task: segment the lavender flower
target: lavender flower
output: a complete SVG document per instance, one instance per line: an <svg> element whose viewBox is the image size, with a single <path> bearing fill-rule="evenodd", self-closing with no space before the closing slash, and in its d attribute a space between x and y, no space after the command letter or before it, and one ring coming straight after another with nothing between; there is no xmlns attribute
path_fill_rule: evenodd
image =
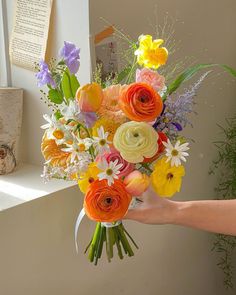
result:
<svg viewBox="0 0 236 295"><path fill-rule="evenodd" d="M182 130L188 124L192 126L192 124L189 120L187 116L191 113L197 113L193 109L194 103L195 105L194 99L196 92L201 84L205 78L209 73L209 72L203 74L200 78L191 88L187 90L182 94L177 96L174 100L172 96L168 97L164 105L163 111L160 117L158 118L153 126L156 129L161 131L167 129L170 136L176 136L178 132Z"/></svg>
<svg viewBox="0 0 236 295"><path fill-rule="evenodd" d="M40 71L35 75L38 80L38 84L37 82L38 87L41 87L46 84L50 84L54 89L56 86L56 84L52 77L51 73L46 62L42 60L41 59L39 63Z"/></svg>
<svg viewBox="0 0 236 295"><path fill-rule="evenodd" d="M80 65L80 60L79 62L80 56L80 49L78 48L72 43L65 41L64 42L64 46L60 51L60 55L63 59L69 69L71 73L75 74L78 70Z"/></svg>

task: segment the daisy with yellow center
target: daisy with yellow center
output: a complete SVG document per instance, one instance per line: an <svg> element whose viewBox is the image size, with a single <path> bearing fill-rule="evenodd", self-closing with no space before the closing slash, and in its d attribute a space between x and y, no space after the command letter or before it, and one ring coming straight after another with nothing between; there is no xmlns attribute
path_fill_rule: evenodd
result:
<svg viewBox="0 0 236 295"><path fill-rule="evenodd" d="M182 143L178 140L175 144L174 147L172 144L168 138L168 140L167 142L163 142L164 147L165 145L166 151L166 155L167 159L166 161L171 163L171 166L176 166L177 168L180 164L181 166L181 161L182 161L186 162L186 158L184 158L190 155L185 151L189 150L189 146L188 148L189 143L185 143L181 144Z"/></svg>
<svg viewBox="0 0 236 295"><path fill-rule="evenodd" d="M120 174L120 170L123 165L124 164L118 164L118 158L117 160L108 162L105 160L98 163L97 165L102 171L98 176L99 180L101 180L105 179L108 181L108 185L111 186L111 184L113 184L115 179L118 179L118 175Z"/></svg>
<svg viewBox="0 0 236 295"><path fill-rule="evenodd" d="M166 48L164 47L159 47L165 42L161 39L152 40L152 36L150 35L141 35L139 38L139 48L135 51L135 55L137 55L137 61L140 66L144 66L145 68L149 68L158 69L161 65L165 65L167 61L168 56L168 52Z"/></svg>
<svg viewBox="0 0 236 295"><path fill-rule="evenodd" d="M101 153L101 154L105 152L110 151L110 147L109 146L112 142L108 140L109 133L104 131L103 125L97 129L97 136L93 136L94 145L97 152L97 153Z"/></svg>
<svg viewBox="0 0 236 295"><path fill-rule="evenodd" d="M180 191L182 182L182 178L185 174L185 170L183 166L181 165L177 167L172 165L168 162L166 157L163 157L156 162L154 166L154 169L151 175L151 181L153 188L158 195L162 197L172 197L175 193Z"/></svg>

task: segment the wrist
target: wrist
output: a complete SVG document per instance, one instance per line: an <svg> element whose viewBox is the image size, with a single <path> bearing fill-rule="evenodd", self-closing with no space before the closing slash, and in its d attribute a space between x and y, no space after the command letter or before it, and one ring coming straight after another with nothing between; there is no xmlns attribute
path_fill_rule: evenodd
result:
<svg viewBox="0 0 236 295"><path fill-rule="evenodd" d="M191 202L184 202L170 201L171 203L171 208L168 220L167 221L168 224L179 225L183 225L185 221L184 221L190 205L189 203Z"/></svg>

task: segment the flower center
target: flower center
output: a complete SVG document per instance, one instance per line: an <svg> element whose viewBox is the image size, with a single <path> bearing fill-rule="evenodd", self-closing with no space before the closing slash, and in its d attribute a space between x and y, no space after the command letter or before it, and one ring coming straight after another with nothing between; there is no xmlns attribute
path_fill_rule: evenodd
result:
<svg viewBox="0 0 236 295"><path fill-rule="evenodd" d="M175 176L171 173L168 173L167 175L167 179L170 180Z"/></svg>
<svg viewBox="0 0 236 295"><path fill-rule="evenodd" d="M107 197L104 201L105 205L109 205L108 206L112 204L112 198L111 197Z"/></svg>
<svg viewBox="0 0 236 295"><path fill-rule="evenodd" d="M142 96L141 98L140 96L140 100L142 103L146 103L148 100L148 98L146 96Z"/></svg>
<svg viewBox="0 0 236 295"><path fill-rule="evenodd" d="M64 138L64 133L60 130L56 130L53 132L53 136L57 139L61 139Z"/></svg>
<svg viewBox="0 0 236 295"><path fill-rule="evenodd" d="M94 182L94 178L93 177L89 177L88 182L90 183Z"/></svg>
<svg viewBox="0 0 236 295"><path fill-rule="evenodd" d="M86 147L85 148L85 144L82 143L78 145L79 151L81 152L85 151Z"/></svg>
<svg viewBox="0 0 236 295"><path fill-rule="evenodd" d="M117 104L117 100L116 99L112 99L110 103L111 106L116 106Z"/></svg>
<svg viewBox="0 0 236 295"><path fill-rule="evenodd" d="M137 132L132 135L135 137L139 137L139 134Z"/></svg>
<svg viewBox="0 0 236 295"><path fill-rule="evenodd" d="M99 142L100 145L103 146L106 144L106 140L105 139L101 139Z"/></svg>
<svg viewBox="0 0 236 295"><path fill-rule="evenodd" d="M172 156L178 156L179 152L175 149L173 149L171 153Z"/></svg>
<svg viewBox="0 0 236 295"><path fill-rule="evenodd" d="M110 168L109 167L106 171L106 173L109 177L110 176L113 174L113 170Z"/></svg>

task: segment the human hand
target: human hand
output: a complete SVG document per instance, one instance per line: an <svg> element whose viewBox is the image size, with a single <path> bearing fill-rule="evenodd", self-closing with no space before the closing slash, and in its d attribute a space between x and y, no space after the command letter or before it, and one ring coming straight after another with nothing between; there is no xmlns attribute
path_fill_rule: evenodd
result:
<svg viewBox="0 0 236 295"><path fill-rule="evenodd" d="M177 202L172 201L168 199L160 197L154 192L152 188L149 188L142 196L138 198L140 201L135 208L129 209L124 219L129 219L137 221L142 223L149 224L167 224L172 223L176 212Z"/></svg>

